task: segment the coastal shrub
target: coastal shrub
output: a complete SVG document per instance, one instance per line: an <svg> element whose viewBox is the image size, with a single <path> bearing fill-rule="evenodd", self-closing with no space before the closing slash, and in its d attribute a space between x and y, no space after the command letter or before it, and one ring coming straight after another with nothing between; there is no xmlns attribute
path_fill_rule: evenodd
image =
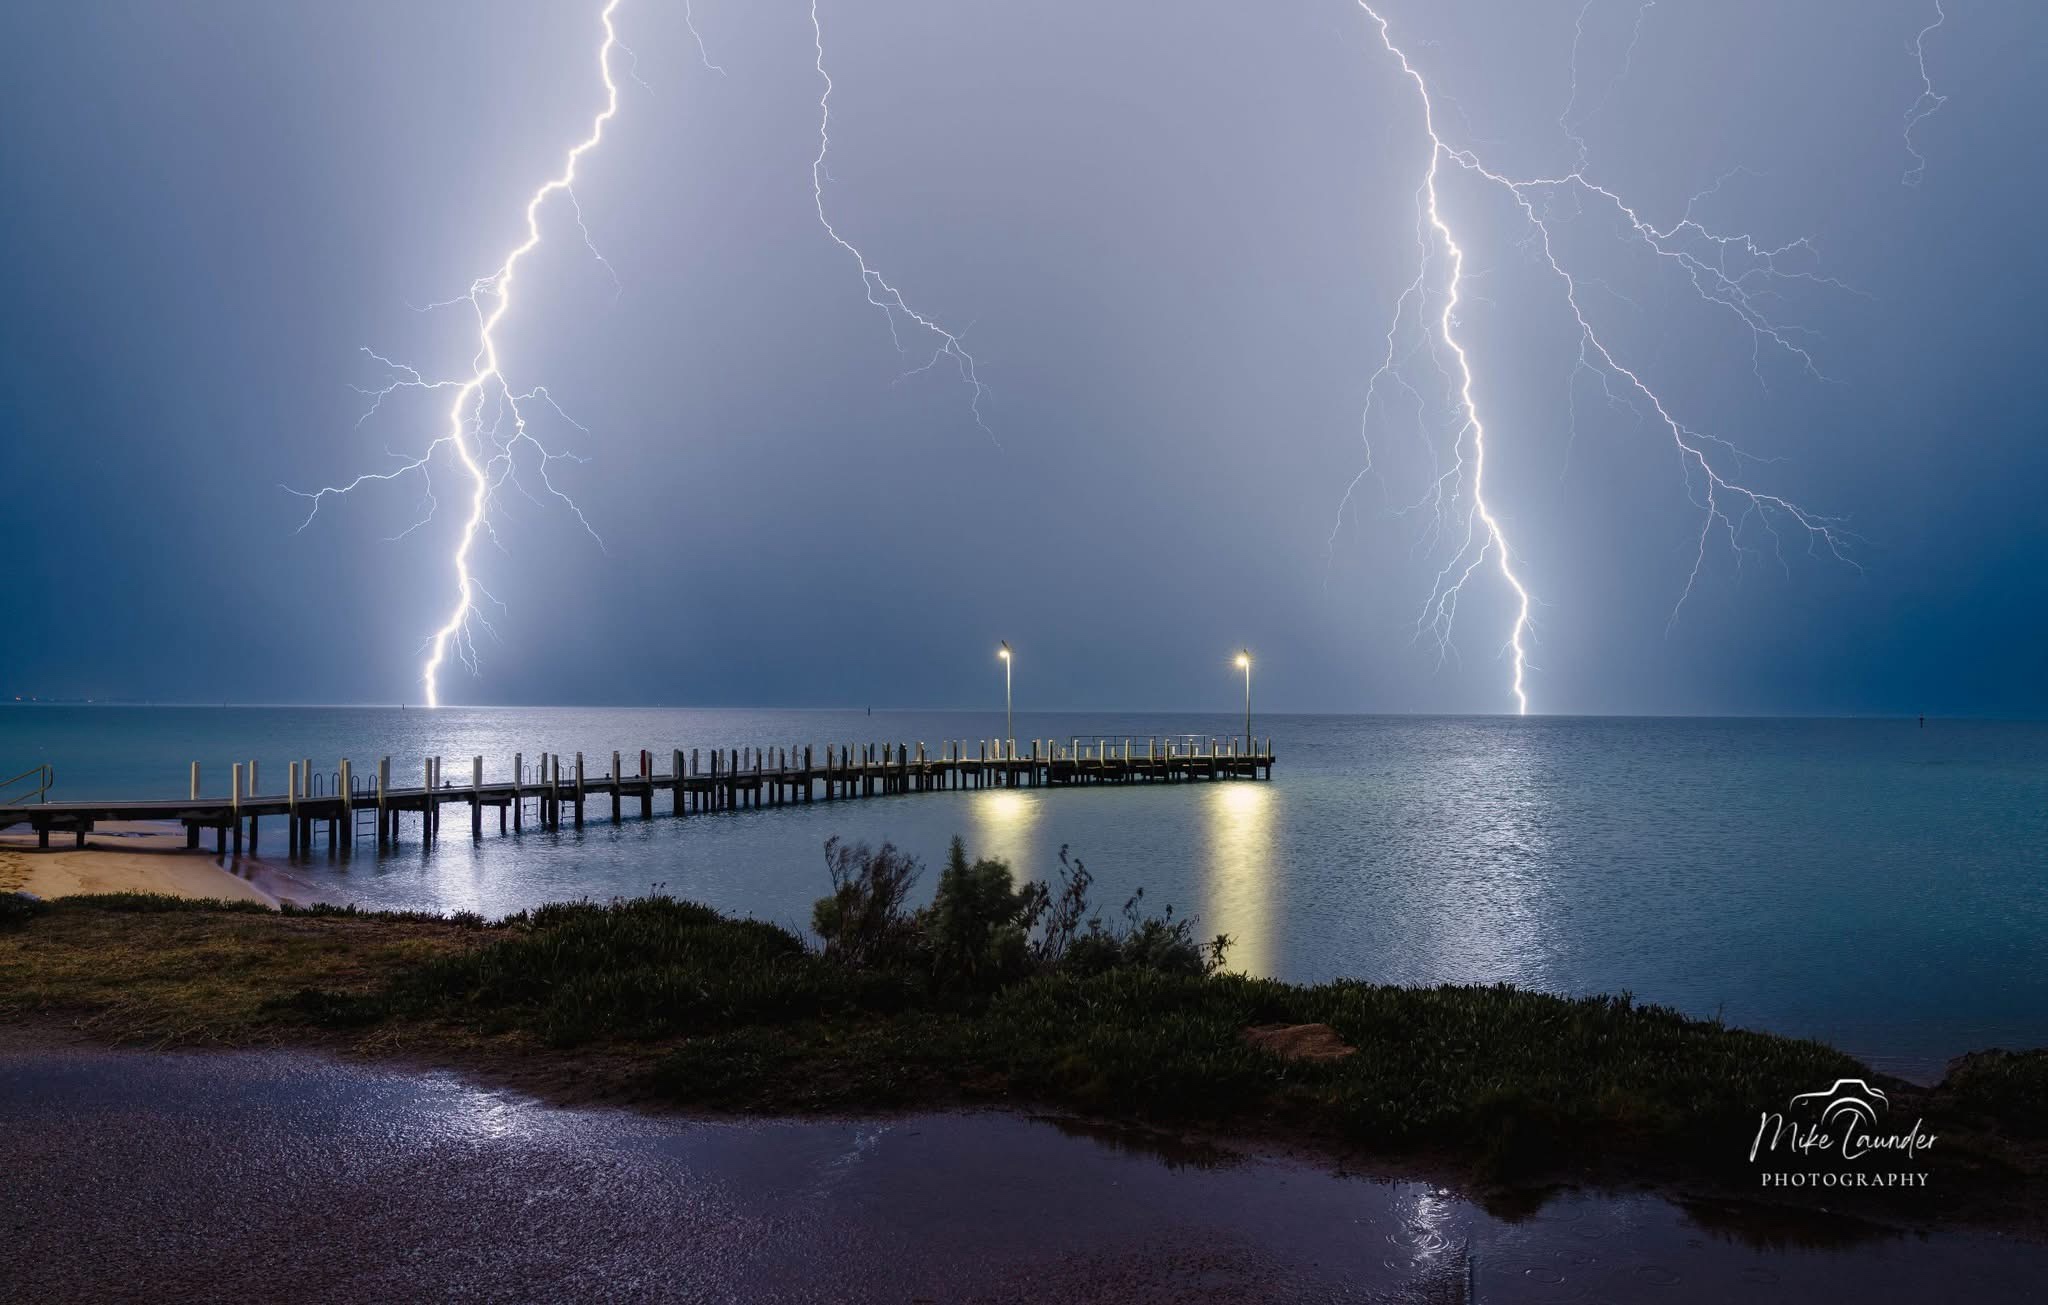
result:
<svg viewBox="0 0 2048 1305"><path fill-rule="evenodd" d="M302 905L282 901L275 909L276 914L288 917L321 918L347 918L392 923L418 923L454 926L467 929L481 929L491 923L474 911L458 911L447 914L432 911L412 910L385 910L361 907L355 904L314 903ZM230 903L233 907L262 910L271 909L257 903Z"/></svg>
<svg viewBox="0 0 2048 1305"><path fill-rule="evenodd" d="M183 912L236 912L271 914L272 907L264 902L243 899L185 898L156 894L124 892L118 893L79 895L59 899L66 909L80 909L104 912L155 914Z"/></svg>
<svg viewBox="0 0 2048 1305"><path fill-rule="evenodd" d="M833 893L814 904L812 927L823 941L823 955L847 968L869 968L912 961L919 944L917 923L907 903L923 869L917 860L885 841L879 849L871 849L866 843L844 844L835 836L827 841L824 852Z"/></svg>
<svg viewBox="0 0 2048 1305"><path fill-rule="evenodd" d="M2012 1137L2048 1138L2048 1048L2017 1052L1994 1049L1966 1054L1950 1064L1942 1089L1947 1104L1968 1116Z"/></svg>
<svg viewBox="0 0 2048 1305"><path fill-rule="evenodd" d="M1033 948L1042 970L1088 975L1124 968L1138 968L1179 975L1204 976L1221 970L1231 939L1222 933L1205 942L1195 938L1192 918L1175 919L1171 904L1158 916L1145 913L1142 886L1122 906L1122 924L1107 924L1089 906L1088 895L1093 879L1083 862L1062 845L1058 864L1059 891L1049 894L1044 927Z"/></svg>
<svg viewBox="0 0 2048 1305"><path fill-rule="evenodd" d="M526 1026L554 1045L572 1045L600 1037L651 1038L816 1016L863 1004L885 1009L902 1004L886 977L859 983L828 967L787 930L762 921L727 919L706 906L660 896L600 903L586 901L554 904L506 918L504 937L472 952L438 959L406 975L389 993L398 1009L422 1013L465 1014L489 1031Z"/></svg>
<svg viewBox="0 0 2048 1305"><path fill-rule="evenodd" d="M1070 859L1068 846L1062 844L1058 860L1059 889L1049 892L1041 930L1032 945L1034 959L1042 970L1056 969L1066 960L1073 944L1091 917L1088 895L1093 878L1078 858Z"/></svg>
<svg viewBox="0 0 2048 1305"><path fill-rule="evenodd" d="M1170 906L1155 916L1144 909L1142 888L1124 903L1121 922L1106 922L1090 903L1091 873L1062 846L1055 887L1042 881L1017 886L1010 865L998 858L969 859L962 839L955 837L930 905L912 913L904 904L922 872L918 861L885 843L880 850L828 840L825 853L834 893L814 903L813 924L826 958L848 968L914 968L926 970L936 988L971 993L1037 975L1072 972L1086 976L1130 967L1199 978L1221 970L1230 939L1197 940L1192 919L1176 919Z"/></svg>
<svg viewBox="0 0 2048 1305"><path fill-rule="evenodd" d="M0 928L18 927L49 910L49 904L27 893L11 893L0 894Z"/></svg>
<svg viewBox="0 0 2048 1305"><path fill-rule="evenodd" d="M985 858L969 863L962 840L956 836L951 841L947 866L942 873L932 904L917 915L917 923L931 953L934 976L943 982L978 985L1022 978L1035 967L1030 935L1051 897L1044 883L1031 883L1017 890L1010 867L1002 860Z"/></svg>
<svg viewBox="0 0 2048 1305"><path fill-rule="evenodd" d="M1221 970L1231 939L1222 933L1203 943L1194 937L1192 919L1175 919L1170 905L1158 916L1145 915L1141 907L1142 887L1124 905L1122 926L1105 926L1099 918L1092 918L1067 946L1061 969L1082 976L1129 967L1167 974L1203 977Z"/></svg>

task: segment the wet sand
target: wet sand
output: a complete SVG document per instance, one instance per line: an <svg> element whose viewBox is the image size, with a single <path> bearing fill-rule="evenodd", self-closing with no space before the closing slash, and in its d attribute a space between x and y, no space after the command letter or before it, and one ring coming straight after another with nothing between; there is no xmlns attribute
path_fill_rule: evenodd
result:
<svg viewBox="0 0 2048 1305"><path fill-rule="evenodd" d="M42 898L101 893L155 893L181 897L255 901L274 906L281 900L298 900L297 891L311 891L281 867L249 855L224 861L208 850L187 850L182 826L157 822L103 822L88 835L85 848L74 847L71 834L53 835L50 849L38 849L34 831L19 826L0 832L0 892L27 892Z"/></svg>
<svg viewBox="0 0 2048 1305"><path fill-rule="evenodd" d="M731 1122L552 1107L449 1074L408 1072L295 1053L164 1053L52 1050L0 1042L0 1199L9 1251L0 1257L0 1299L208 1298L805 1301L1807 1301L2032 1300L2048 1281L2048 1247L1969 1233L1900 1238L1828 1223L1756 1239L1724 1220L1643 1196L1568 1195L1515 1222L1424 1184L1345 1177L1289 1160L1208 1150L1156 1155L1129 1138L1006 1114L929 1114L877 1120Z"/></svg>

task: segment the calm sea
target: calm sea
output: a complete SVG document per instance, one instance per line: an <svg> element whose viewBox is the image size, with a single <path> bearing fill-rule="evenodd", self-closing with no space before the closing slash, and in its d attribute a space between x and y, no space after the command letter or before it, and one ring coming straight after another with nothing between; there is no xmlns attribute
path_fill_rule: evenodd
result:
<svg viewBox="0 0 2048 1305"><path fill-rule="evenodd" d="M467 840L464 818L451 810L439 848L423 854L408 821L402 849L380 859L368 842L344 865L321 854L293 871L321 898L373 906L504 913L551 900L646 892L651 887L799 927L824 885L824 839L890 840L935 863L952 835L1032 876L1049 876L1063 845L1088 864L1111 910L1135 890L1234 938L1234 966L1300 981L1346 976L1397 982L1504 982L1565 993L1619 991L1737 1024L1826 1039L1899 1072L1925 1077L1968 1048L2048 1045L2048 724L1932 721L1340 717L1271 717L1256 722L1279 752L1276 782L947 793L612 824L597 801L585 830ZM599 774L614 750L695 748L972 739L1001 733L999 714L732 710L18 707L0 710L0 771L49 760L58 771L57 797L183 795L190 761L202 761L206 791L225 791L228 763L257 759L266 791L282 791L287 760L310 755L325 770L347 755L361 775L388 754L396 777L413 784L430 752L459 780L479 753L490 776L508 774L513 753L584 751ZM1229 735L1243 726L1233 716L1018 715L1019 737Z"/></svg>

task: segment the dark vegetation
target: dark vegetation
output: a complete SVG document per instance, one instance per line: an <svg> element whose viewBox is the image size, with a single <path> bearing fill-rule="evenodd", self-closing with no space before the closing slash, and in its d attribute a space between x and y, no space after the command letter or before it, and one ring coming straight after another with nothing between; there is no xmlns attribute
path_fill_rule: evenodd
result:
<svg viewBox="0 0 2048 1305"><path fill-rule="evenodd" d="M1760 1113L1843 1077L1880 1077L1829 1046L1725 1027L1619 997L1567 999L1503 987L1396 988L1350 981L1303 987L1223 972L1228 938L1199 939L1190 920L1147 911L1139 895L1108 921L1090 905L1091 876L1063 853L1054 880L1018 886L1002 861L970 860L957 840L927 906L912 907L922 868L896 849L828 844L829 894L814 907L815 943L772 924L736 919L667 896L552 905L496 922L322 908L271 913L241 905L139 897L0 901L0 1018L64 1019L97 1038L164 1045L318 1042L517 1072L537 1065L602 1080L626 1096L697 1107L777 1112L983 1102L1051 1105L1159 1127L1258 1134L1500 1182L1615 1178L1753 1184L1745 1156ZM1990 1208L2040 1175L2048 1053L1975 1055L1932 1092L1892 1083L1894 1111L1944 1136L1934 1161L1940 1199L1982 1191ZM1285 1059L1246 1042L1248 1027L1327 1024L1356 1054L1318 1062Z"/></svg>

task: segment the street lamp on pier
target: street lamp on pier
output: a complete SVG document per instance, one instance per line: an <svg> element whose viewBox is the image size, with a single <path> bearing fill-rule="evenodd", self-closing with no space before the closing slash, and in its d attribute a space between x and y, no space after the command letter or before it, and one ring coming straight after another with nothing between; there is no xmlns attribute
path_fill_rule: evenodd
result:
<svg viewBox="0 0 2048 1305"><path fill-rule="evenodd" d="M1006 641L1001 641L998 654L1005 670L1005 701L1006 721L1005 748L1006 752L1014 750L1014 737L1012 683L1012 669L1013 661L1012 650Z"/></svg>
<svg viewBox="0 0 2048 1305"><path fill-rule="evenodd" d="M1246 751L1248 755L1253 751L1251 713L1251 673L1252 661L1248 650L1241 650L1235 660L1236 666L1244 672L1245 729Z"/></svg>

